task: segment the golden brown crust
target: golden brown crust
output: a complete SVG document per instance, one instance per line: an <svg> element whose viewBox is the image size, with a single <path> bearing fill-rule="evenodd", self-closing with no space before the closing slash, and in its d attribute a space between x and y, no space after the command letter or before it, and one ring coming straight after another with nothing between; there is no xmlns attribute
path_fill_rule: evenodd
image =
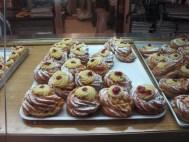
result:
<svg viewBox="0 0 189 142"><path fill-rule="evenodd" d="M84 117L94 114L99 108L100 104L98 95L96 93L95 99L90 100L88 99L77 96L75 93L78 88L75 89L71 92L70 93L67 98L67 111L71 116L78 117ZM85 86L82 87L85 88Z"/></svg>
<svg viewBox="0 0 189 142"><path fill-rule="evenodd" d="M189 96L187 95L180 95L176 97L175 97L172 102L172 106L174 110L179 117L181 119L187 122L189 122Z"/></svg>
<svg viewBox="0 0 189 142"><path fill-rule="evenodd" d="M49 79L56 71L60 70L61 65L55 62L48 60L50 61L43 62L39 65L38 65L34 71L34 78L37 83L42 84L47 84Z"/></svg>
<svg viewBox="0 0 189 142"><path fill-rule="evenodd" d="M24 113L28 116L41 117L46 117L53 116L57 114L61 111L64 104L64 100L55 93L53 89L51 89L48 95L44 96L38 96L38 95L33 93L32 90L33 89L31 89L27 91L25 98L22 104L22 108Z"/></svg>
<svg viewBox="0 0 189 142"><path fill-rule="evenodd" d="M163 78L159 81L159 85L160 87L167 97L171 97L171 98L181 94L188 93L189 93L189 80L187 79L173 79L167 78Z"/></svg>
<svg viewBox="0 0 189 142"><path fill-rule="evenodd" d="M120 71L110 71L104 76L104 80L106 87L109 87L113 85L118 85L128 89L128 91L130 91L132 87L132 85L131 81L127 76L127 75Z"/></svg>
<svg viewBox="0 0 189 142"><path fill-rule="evenodd" d="M121 89L121 87L114 85L116 86L110 86L112 87L102 89L99 93L100 99L101 104L103 113L108 116L113 117L127 118L128 117L132 115L133 109L133 102L130 95L129 94L126 90Z"/></svg>
<svg viewBox="0 0 189 142"><path fill-rule="evenodd" d="M161 113L165 110L166 102L163 96L159 94L159 93L153 86L153 88L149 90L150 89L145 89L145 87L143 86L138 86L135 91L133 95L133 99L137 110L139 113L149 115L157 114Z"/></svg>

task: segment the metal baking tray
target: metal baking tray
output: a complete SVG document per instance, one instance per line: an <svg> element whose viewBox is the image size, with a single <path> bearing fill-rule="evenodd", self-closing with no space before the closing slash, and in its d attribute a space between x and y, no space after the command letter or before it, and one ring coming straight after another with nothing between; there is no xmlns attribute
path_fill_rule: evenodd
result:
<svg viewBox="0 0 189 142"><path fill-rule="evenodd" d="M30 49L26 48L25 49L17 59L12 66L9 67L7 71L5 71L5 72L0 80L0 88L2 88L6 82L16 70L19 66L20 65L22 64L29 54L29 50ZM11 48L6 48L6 56L7 60L8 58L11 53ZM0 50L0 54L3 58L4 56L4 50L2 47Z"/></svg>
<svg viewBox="0 0 189 142"><path fill-rule="evenodd" d="M171 104L172 99L166 97L166 96L163 91L162 92L159 86L159 84L152 72L151 69L150 69L145 61L145 57L144 59L143 57L139 50L138 49L143 47L143 46L148 44L151 43L153 45L157 45L157 47L161 47L161 46L166 44L169 42L164 41L166 42L150 41L138 41L134 43L136 44L136 46L135 51L137 55L138 53L138 57L141 58L141 62L143 62L143 64L145 67L146 69L147 67L147 73L148 71L149 75L154 81L153 81L155 86L157 87L159 91L165 98L167 102L169 108L177 123L180 127L189 127L189 123L185 122L179 118L173 109L172 105Z"/></svg>
<svg viewBox="0 0 189 142"><path fill-rule="evenodd" d="M19 111L21 118L22 118L26 120L37 120L52 121L56 120L60 121L60 120L64 121L79 120L110 120L123 119L132 120L157 119L161 118L166 114L166 110L160 114L156 115L142 115L136 112L131 116L127 118L121 118L109 117L104 115L100 112L97 112L93 115L89 117L84 117L80 118L76 117L73 117L68 114L66 110L66 106L65 104L61 112L57 115L52 117L40 118L33 117L27 116L23 113L22 106L20 109L20 113ZM135 62L131 63L125 63L118 61L115 57L114 60L114 67L110 70L119 70L124 72L129 78L132 82L132 88L136 88L137 85L144 84L152 84L153 86L153 83L151 79L137 56L137 54L135 54L137 58L136 58ZM97 52L104 47L102 46L104 45L88 45L89 50L89 54L91 55ZM36 85L35 84L35 82L34 82L32 86ZM134 49L133 52L135 53Z"/></svg>

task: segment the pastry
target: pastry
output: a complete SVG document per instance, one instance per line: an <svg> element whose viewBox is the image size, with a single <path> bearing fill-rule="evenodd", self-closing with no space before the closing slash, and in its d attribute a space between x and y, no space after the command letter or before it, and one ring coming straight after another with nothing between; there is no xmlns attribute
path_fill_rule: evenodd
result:
<svg viewBox="0 0 189 142"><path fill-rule="evenodd" d="M66 99L69 93L74 89L75 85L74 78L72 74L70 72L66 71L58 71L54 73L49 80L48 84L53 88L54 88L56 94L61 97L65 99Z"/></svg>
<svg viewBox="0 0 189 142"><path fill-rule="evenodd" d="M80 59L82 64L87 64L87 63L89 59L89 55L87 46L83 43L79 43L79 42L75 44L74 44L70 51L69 57L72 58L76 58Z"/></svg>
<svg viewBox="0 0 189 142"><path fill-rule="evenodd" d="M178 52L176 53L167 54L166 57L168 58L167 61L170 62L178 63L178 64L183 62L184 60L184 58L182 54Z"/></svg>
<svg viewBox="0 0 189 142"><path fill-rule="evenodd" d="M116 43L121 41L121 39L114 37L110 39L104 44L104 47L108 49L114 53L115 49L115 45Z"/></svg>
<svg viewBox="0 0 189 142"><path fill-rule="evenodd" d="M75 43L77 41L75 41L71 38L63 38L62 40L54 44L53 47L56 47L62 49L64 51L69 52L71 48Z"/></svg>
<svg viewBox="0 0 189 142"><path fill-rule="evenodd" d="M158 53L160 52L152 54L147 58L147 61L146 59L148 66L151 68L149 69L153 69L159 62L166 62L167 60L166 55L162 53Z"/></svg>
<svg viewBox="0 0 189 142"><path fill-rule="evenodd" d="M104 80L106 86L109 87L113 85L117 85L121 86L125 88L130 92L130 91L132 87L131 81L130 80L123 72L119 71L110 71L105 75Z"/></svg>
<svg viewBox="0 0 189 142"><path fill-rule="evenodd" d="M160 48L160 47L150 44L146 45L141 48L139 48L139 50L144 57L149 57L150 54L151 56L151 54L159 52Z"/></svg>
<svg viewBox="0 0 189 142"><path fill-rule="evenodd" d="M182 38L177 38L170 41L170 47L176 49L180 48L178 47L182 47L188 45L189 45L189 42L187 38L185 37L180 37Z"/></svg>
<svg viewBox="0 0 189 142"><path fill-rule="evenodd" d="M64 104L64 100L56 94L52 88L47 85L38 85L33 88L27 91L25 98L22 104L22 108L25 115L29 116L40 117L46 117L53 116L59 113L62 109Z"/></svg>
<svg viewBox="0 0 189 142"><path fill-rule="evenodd" d="M189 78L189 63L187 62L184 63L179 66L177 67L179 68L176 68L172 71L168 73L165 77L168 78Z"/></svg>
<svg viewBox="0 0 189 142"><path fill-rule="evenodd" d="M6 66L9 67L13 65L15 61L14 60L9 58L6 62Z"/></svg>
<svg viewBox="0 0 189 142"><path fill-rule="evenodd" d="M174 70L177 66L177 64L173 62L159 62L152 70L152 72L156 78L157 80L158 78L158 80L167 75L170 71Z"/></svg>
<svg viewBox="0 0 189 142"><path fill-rule="evenodd" d="M189 61L189 44L188 46L180 47L178 50L183 54L186 61Z"/></svg>
<svg viewBox="0 0 189 142"><path fill-rule="evenodd" d="M106 63L109 65L109 68L112 68L114 64L114 56L112 52L107 48L103 48L103 49L93 55L92 57L98 57L99 56L104 58Z"/></svg>
<svg viewBox="0 0 189 142"><path fill-rule="evenodd" d="M51 47L48 54L44 59L45 61L48 60L52 60L54 62L58 62L56 63L63 64L67 59L67 52L62 51L60 48L55 47Z"/></svg>
<svg viewBox="0 0 189 142"><path fill-rule="evenodd" d="M83 86L78 88L77 88L72 91L68 96L67 101L67 110L69 114L75 117L83 117L91 115L95 113L99 108L100 104L99 97L96 91L93 87L89 86Z"/></svg>
<svg viewBox="0 0 189 142"><path fill-rule="evenodd" d="M172 102L172 106L174 110L178 116L178 117L184 121L189 123L189 95L181 95L174 97L174 98Z"/></svg>
<svg viewBox="0 0 189 142"><path fill-rule="evenodd" d="M102 57L94 57L90 58L90 59L87 64L87 68L91 70L92 70L98 74L103 76L104 75L108 72L109 68L109 65L106 63L104 58Z"/></svg>
<svg viewBox="0 0 189 142"><path fill-rule="evenodd" d="M101 105L102 111L105 115L112 117L116 117L125 118L131 116L133 111L133 102L130 95L129 96L128 92L121 87L116 85L114 85L108 88L101 89L99 93Z"/></svg>
<svg viewBox="0 0 189 142"><path fill-rule="evenodd" d="M13 51L19 54L20 55L24 52L25 48L24 46L14 46L10 49Z"/></svg>
<svg viewBox="0 0 189 142"><path fill-rule="evenodd" d="M61 68L61 70L67 70L73 74L74 76L74 74L86 69L86 68L87 67L82 64L80 59L76 58L71 58L69 59L65 62Z"/></svg>
<svg viewBox="0 0 189 142"><path fill-rule="evenodd" d="M151 85L139 85L136 89L133 94L133 98L136 109L139 113L147 115L153 115L158 114L164 111L165 109L166 103L165 98L161 95L159 94L158 90Z"/></svg>
<svg viewBox="0 0 189 142"><path fill-rule="evenodd" d="M4 57L0 56L0 63L4 63Z"/></svg>
<svg viewBox="0 0 189 142"><path fill-rule="evenodd" d="M115 55L117 59L123 62L130 63L134 61L136 57L135 56L133 52L132 51L133 46L135 46L133 41L131 40L123 40L120 42L116 43L115 48Z"/></svg>
<svg viewBox="0 0 189 142"><path fill-rule="evenodd" d="M4 65L4 63L0 63L0 79L2 77L7 70L8 69L7 66Z"/></svg>
<svg viewBox="0 0 189 142"><path fill-rule="evenodd" d="M12 51L8 58L11 59L13 59L15 61L19 58L19 54L17 52L13 51Z"/></svg>
<svg viewBox="0 0 189 142"><path fill-rule="evenodd" d="M165 54L169 54L177 52L177 49L171 48L169 44L165 44L163 45L162 45L160 50L162 51L159 51Z"/></svg>
<svg viewBox="0 0 189 142"><path fill-rule="evenodd" d="M170 98L177 96L181 94L189 93L189 80L187 79L179 78L181 79L173 79L167 78L163 78L159 81L159 85L160 87L167 97L172 97Z"/></svg>
<svg viewBox="0 0 189 142"><path fill-rule="evenodd" d="M82 71L77 74L76 73L75 79L76 85L79 86L86 86L84 85L92 86L96 89L99 90L102 86L103 82L102 81L102 77L94 72L95 71L89 70L85 70L83 71Z"/></svg>
<svg viewBox="0 0 189 142"><path fill-rule="evenodd" d="M61 66L61 65L55 62L48 60L50 61L45 61L43 62L39 65L37 67L34 71L34 79L35 79L37 83L42 84L47 84L49 80L49 79L56 71L60 70Z"/></svg>

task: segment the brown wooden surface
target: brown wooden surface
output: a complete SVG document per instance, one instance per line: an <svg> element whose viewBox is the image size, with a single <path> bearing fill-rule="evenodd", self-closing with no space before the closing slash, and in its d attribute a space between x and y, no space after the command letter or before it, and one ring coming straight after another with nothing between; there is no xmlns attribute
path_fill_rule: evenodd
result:
<svg viewBox="0 0 189 142"><path fill-rule="evenodd" d="M116 121L95 121L63 122L35 122L33 123L29 122L25 122L20 118L19 114L19 110L25 93L30 87L32 83L33 79L33 71L36 66L42 59L49 50L49 46L31 46L30 49L30 55L26 60L18 69L14 74L7 84L7 104L8 112L7 110L8 119L8 123L7 128L8 134L15 134L38 135L70 135L74 134L79 135L108 134L127 134L131 132L135 133L142 132L151 132L155 133L172 131L179 132L187 131L187 130L179 128L176 123L171 114L167 112L166 116L162 119L154 121L155 120L137 121L128 121L124 120Z"/></svg>

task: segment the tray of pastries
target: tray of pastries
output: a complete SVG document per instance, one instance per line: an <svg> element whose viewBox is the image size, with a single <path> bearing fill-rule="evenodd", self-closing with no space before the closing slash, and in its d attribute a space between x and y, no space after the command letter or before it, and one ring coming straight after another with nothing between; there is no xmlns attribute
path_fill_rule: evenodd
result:
<svg viewBox="0 0 189 142"><path fill-rule="evenodd" d="M138 50L139 50L150 70L152 74L156 79L157 83L159 87L166 97L169 107L179 126L184 127L188 127L189 125L189 40L188 38L184 36L185 37L179 37L170 41L165 43L161 42L153 42L149 44L149 43L145 42L141 43L137 43Z"/></svg>
<svg viewBox="0 0 189 142"><path fill-rule="evenodd" d="M17 68L25 59L28 56L29 52L28 48L27 48L23 46L12 46L14 47L7 48L6 47L4 51L4 48L0 48L0 88L2 88L6 81L7 81Z"/></svg>
<svg viewBox="0 0 189 142"><path fill-rule="evenodd" d="M26 120L49 120L47 121L56 120L103 120L126 119L158 119L163 117L166 113L166 99L161 95L153 84L151 79L144 68L133 48L135 45L133 41L129 39L123 39L113 38L102 44L88 44L69 38L64 38L59 42L54 44L41 62L34 71L34 80L32 85L26 93L20 109L20 117Z"/></svg>

